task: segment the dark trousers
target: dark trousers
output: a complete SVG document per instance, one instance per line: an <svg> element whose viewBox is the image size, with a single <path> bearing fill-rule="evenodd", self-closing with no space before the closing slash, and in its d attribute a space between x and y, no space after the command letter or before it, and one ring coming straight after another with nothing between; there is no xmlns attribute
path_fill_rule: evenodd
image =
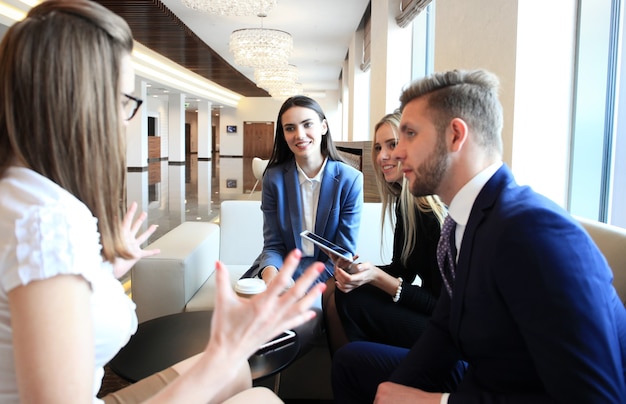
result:
<svg viewBox="0 0 626 404"><path fill-rule="evenodd" d="M332 365L332 384L335 402L343 404L371 404L374 400L376 393L379 384L389 380L400 364L407 356L409 349L370 342L359 341L346 344L334 353ZM451 370L446 380L436 381L428 386L420 386L427 391L454 392L462 379L467 365L459 360Z"/></svg>
<svg viewBox="0 0 626 404"><path fill-rule="evenodd" d="M388 380L391 374L408 353L408 349L367 342L352 342L340 348L333 357L332 370L332 384L335 401L342 404L363 403L371 404L374 400L378 384Z"/></svg>

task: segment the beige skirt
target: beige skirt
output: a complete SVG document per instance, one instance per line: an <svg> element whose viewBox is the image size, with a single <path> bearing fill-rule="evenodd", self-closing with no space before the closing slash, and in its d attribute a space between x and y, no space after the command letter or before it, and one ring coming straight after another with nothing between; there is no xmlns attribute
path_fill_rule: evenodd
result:
<svg viewBox="0 0 626 404"><path fill-rule="evenodd" d="M103 399L106 404L136 404L144 402L166 386L180 375L171 367L164 370L117 391L106 395ZM245 390L224 401L224 404L245 404L256 403L279 404L284 402L270 390L264 387L253 387Z"/></svg>
<svg viewBox="0 0 626 404"><path fill-rule="evenodd" d="M106 404L134 404L143 402L158 392L178 377L178 373L171 367L154 374L124 388L109 394L102 398Z"/></svg>

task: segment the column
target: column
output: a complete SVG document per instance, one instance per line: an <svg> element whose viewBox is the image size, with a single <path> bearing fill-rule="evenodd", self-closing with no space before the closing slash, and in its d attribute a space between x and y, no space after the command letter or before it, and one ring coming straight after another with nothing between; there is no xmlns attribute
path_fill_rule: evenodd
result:
<svg viewBox="0 0 626 404"><path fill-rule="evenodd" d="M185 95L181 93L169 94L168 111L168 131L169 139L168 143L169 157L169 162L185 162Z"/></svg>
<svg viewBox="0 0 626 404"><path fill-rule="evenodd" d="M168 200L169 216L172 223L172 228L186 221L186 209L185 202L186 198L185 187L185 165L176 164L172 165L168 165Z"/></svg>
<svg viewBox="0 0 626 404"><path fill-rule="evenodd" d="M129 207L132 202L136 202L138 206L138 214L142 212L148 212L149 207L148 192L148 171L144 170L134 170L127 173L127 204ZM141 227L142 230L146 230L148 226L148 221L145 221Z"/></svg>
<svg viewBox="0 0 626 404"><path fill-rule="evenodd" d="M504 116L502 136L504 161L511 166L518 183L530 186L562 206L566 205L571 122L571 96L573 77L576 24L576 0L551 0L542 2L540 14L530 1L475 0L471 2L456 1L436 3L434 71L483 68L496 74L500 81L500 95Z"/></svg>
<svg viewBox="0 0 626 404"><path fill-rule="evenodd" d="M135 116L126 127L126 165L130 168L146 168L148 163L148 145L147 130L148 113L147 104L145 101ZM139 98L146 100L147 96L147 89L146 82L140 78L136 78L135 83L135 95Z"/></svg>
<svg viewBox="0 0 626 404"><path fill-rule="evenodd" d="M206 159L202 160L198 159L198 188L197 192L198 202L198 210L199 216L203 218L210 217L212 210L212 162Z"/></svg>
<svg viewBox="0 0 626 404"><path fill-rule="evenodd" d="M199 161L211 159L212 151L211 147L212 143L212 131L211 108L211 103L207 101L199 101L198 104L197 121L198 143L198 159Z"/></svg>

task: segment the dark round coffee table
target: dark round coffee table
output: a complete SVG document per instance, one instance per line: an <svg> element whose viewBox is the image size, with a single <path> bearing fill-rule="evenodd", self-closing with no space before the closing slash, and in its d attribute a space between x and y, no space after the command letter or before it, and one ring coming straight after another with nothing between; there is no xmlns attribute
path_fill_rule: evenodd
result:
<svg viewBox="0 0 626 404"><path fill-rule="evenodd" d="M204 350L209 338L212 311L195 311L178 313L157 318L139 324L137 331L130 340L109 363L110 368L119 376L131 382L135 382L171 366ZM287 344L279 346L272 350L251 356L249 360L253 380L259 380L276 374L292 363L299 353L299 343L297 330L296 337Z"/></svg>

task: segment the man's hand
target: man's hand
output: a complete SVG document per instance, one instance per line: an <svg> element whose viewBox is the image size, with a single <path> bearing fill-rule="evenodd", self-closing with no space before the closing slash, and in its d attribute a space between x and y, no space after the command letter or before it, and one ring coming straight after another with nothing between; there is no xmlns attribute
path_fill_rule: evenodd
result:
<svg viewBox="0 0 626 404"><path fill-rule="evenodd" d="M439 404L443 393L430 393L422 390L391 382L385 382L378 385L377 393L373 404L399 404L408 403Z"/></svg>

